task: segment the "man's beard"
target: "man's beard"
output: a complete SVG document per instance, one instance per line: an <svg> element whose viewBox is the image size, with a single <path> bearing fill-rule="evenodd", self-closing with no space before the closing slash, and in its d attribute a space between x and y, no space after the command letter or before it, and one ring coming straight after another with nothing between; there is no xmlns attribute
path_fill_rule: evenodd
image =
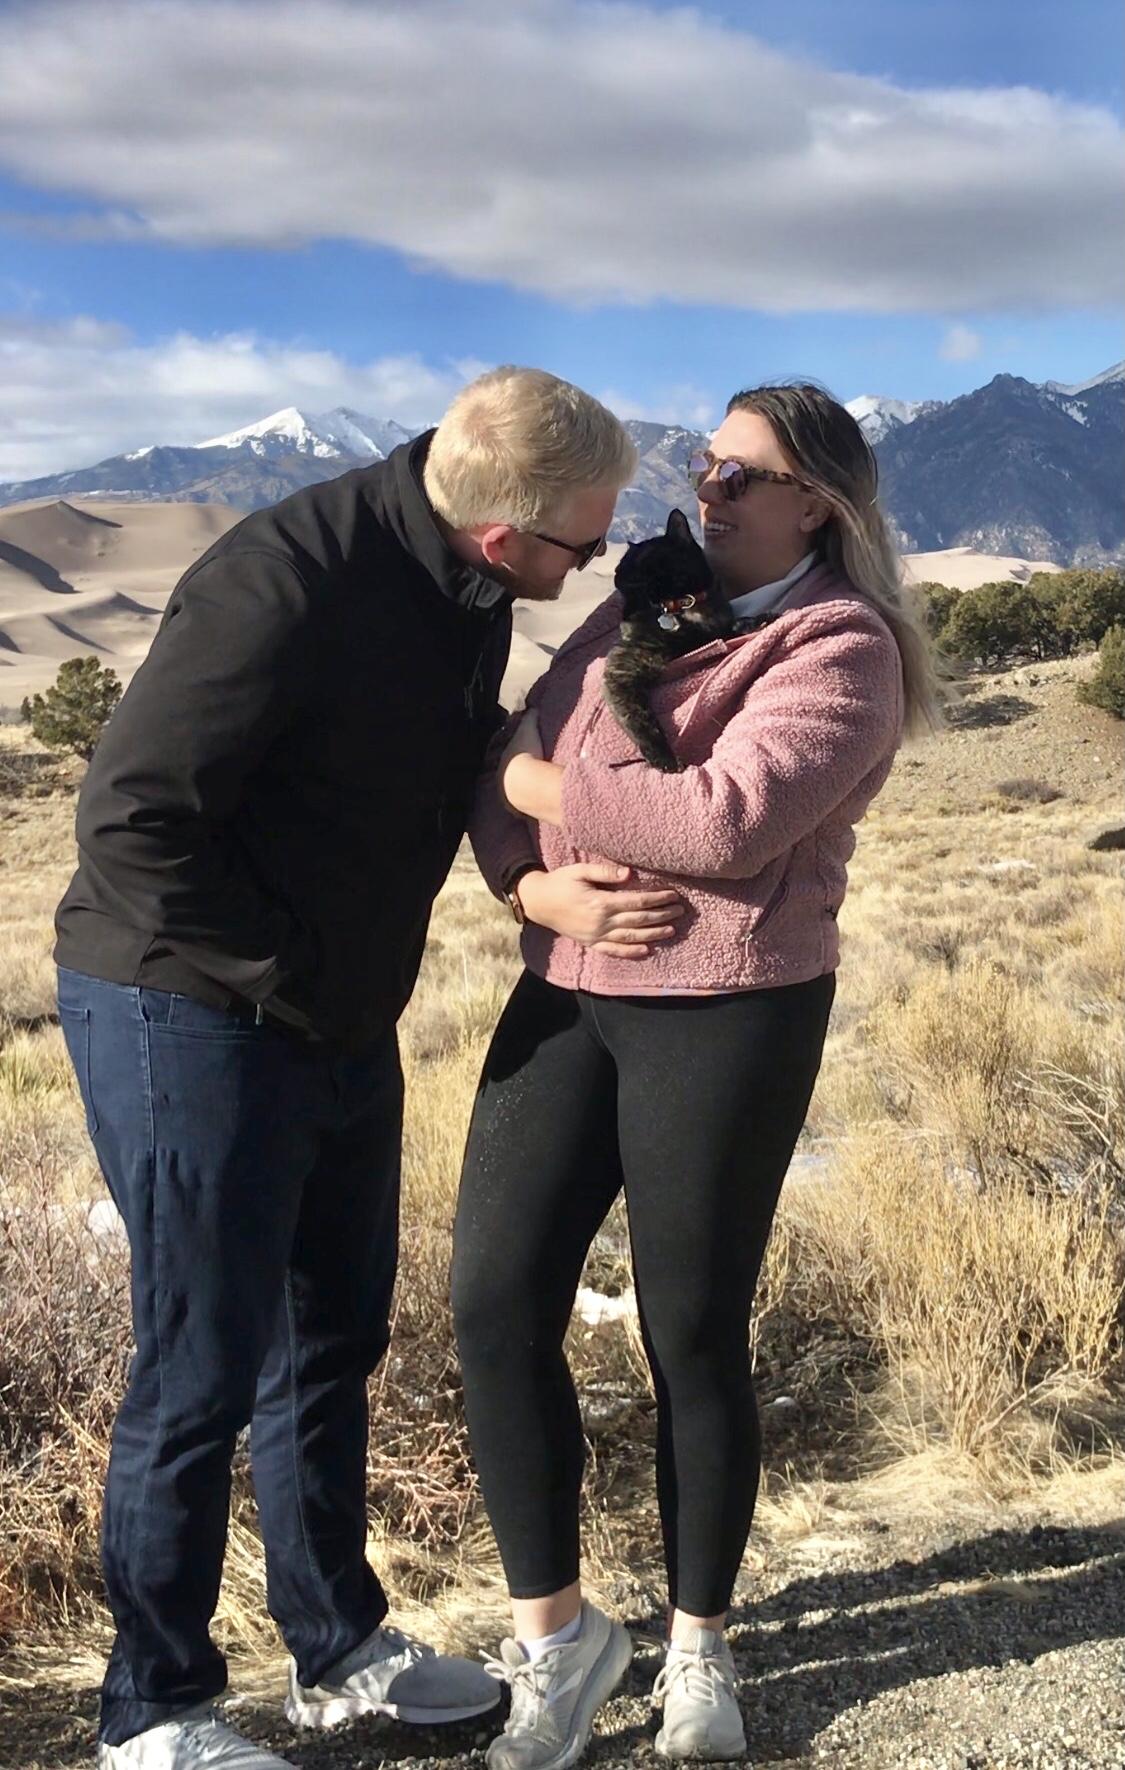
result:
<svg viewBox="0 0 1125 1770"><path fill-rule="evenodd" d="M529 584L508 567L500 566L483 570L481 574L500 586L512 599L521 599L539 602L555 601L560 597L565 586L565 576L552 585Z"/></svg>

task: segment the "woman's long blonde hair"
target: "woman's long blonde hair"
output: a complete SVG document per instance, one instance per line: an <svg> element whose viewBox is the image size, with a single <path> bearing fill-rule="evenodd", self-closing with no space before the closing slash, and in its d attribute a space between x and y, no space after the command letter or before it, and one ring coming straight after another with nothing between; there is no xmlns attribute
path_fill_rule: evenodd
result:
<svg viewBox="0 0 1125 1770"><path fill-rule="evenodd" d="M831 513L815 537L819 554L878 608L895 638L902 659L906 730L910 735L942 728L944 695L937 660L914 597L904 581L902 563L878 500L878 469L874 453L861 428L844 406L816 384L782 384L744 390L731 397L726 413L744 410L765 417L802 480L829 504Z"/></svg>

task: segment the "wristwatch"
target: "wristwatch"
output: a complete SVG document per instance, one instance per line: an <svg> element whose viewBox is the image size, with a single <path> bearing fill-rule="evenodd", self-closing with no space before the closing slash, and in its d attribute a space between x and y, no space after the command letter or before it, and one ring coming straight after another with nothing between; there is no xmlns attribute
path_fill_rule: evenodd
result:
<svg viewBox="0 0 1125 1770"><path fill-rule="evenodd" d="M502 891L517 925L523 926L526 919L518 895L517 888L520 880L530 872L543 870L540 862L524 862L513 868L506 874L502 882Z"/></svg>

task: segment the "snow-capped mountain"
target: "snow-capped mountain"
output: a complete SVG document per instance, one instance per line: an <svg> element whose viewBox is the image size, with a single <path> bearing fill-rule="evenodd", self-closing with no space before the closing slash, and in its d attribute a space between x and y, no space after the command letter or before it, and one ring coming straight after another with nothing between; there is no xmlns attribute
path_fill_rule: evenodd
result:
<svg viewBox="0 0 1125 1770"><path fill-rule="evenodd" d="M1084 382L1069 385L1051 381L1044 384L1047 391L1058 394L1070 396L1083 394L1096 388L1115 383L1125 382L1125 359Z"/></svg>
<svg viewBox="0 0 1125 1770"><path fill-rule="evenodd" d="M1020 377L1000 375L981 388L889 429L877 446L882 497L906 551L929 551L964 545L986 552L1090 566L1125 560L1125 514L1121 494L1125 462L1125 364L1117 366L1074 388L1033 384Z"/></svg>
<svg viewBox="0 0 1125 1770"><path fill-rule="evenodd" d="M879 455L882 498L906 550L919 552L965 545L996 553L1079 564L1125 559L1125 519L1120 492L1125 461L1125 362L1078 384L1035 384L1006 374L953 401L912 401L864 395L848 403ZM316 416L290 407L194 447L146 446L86 469L0 486L0 506L30 499L89 496L228 503L245 510L263 507L312 482L378 461L417 431L343 407ZM684 472L689 455L708 441L703 434L685 427L630 420L626 423L641 456L634 481L621 495L611 539L633 540L661 529L672 504L693 515L694 500Z"/></svg>
<svg viewBox="0 0 1125 1770"><path fill-rule="evenodd" d="M245 445L262 458L273 458L294 452L332 461L347 453L365 461L382 459L395 447L418 433L390 420L376 420L342 407L318 416L308 416L295 407L287 407L255 423L199 444L200 448L237 449Z"/></svg>
<svg viewBox="0 0 1125 1770"><path fill-rule="evenodd" d="M918 416L938 408L940 401L907 401L881 396L863 395L846 403L847 409L860 425L871 444L876 445L891 429L912 423Z"/></svg>

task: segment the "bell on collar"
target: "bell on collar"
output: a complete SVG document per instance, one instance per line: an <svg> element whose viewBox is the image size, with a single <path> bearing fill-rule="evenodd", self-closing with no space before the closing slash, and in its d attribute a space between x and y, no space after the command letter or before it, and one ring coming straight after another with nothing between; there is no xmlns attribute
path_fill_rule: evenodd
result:
<svg viewBox="0 0 1125 1770"><path fill-rule="evenodd" d="M680 624L679 618L674 614L665 611L660 614L657 619L657 625L662 629L668 631L675 631L679 628Z"/></svg>

